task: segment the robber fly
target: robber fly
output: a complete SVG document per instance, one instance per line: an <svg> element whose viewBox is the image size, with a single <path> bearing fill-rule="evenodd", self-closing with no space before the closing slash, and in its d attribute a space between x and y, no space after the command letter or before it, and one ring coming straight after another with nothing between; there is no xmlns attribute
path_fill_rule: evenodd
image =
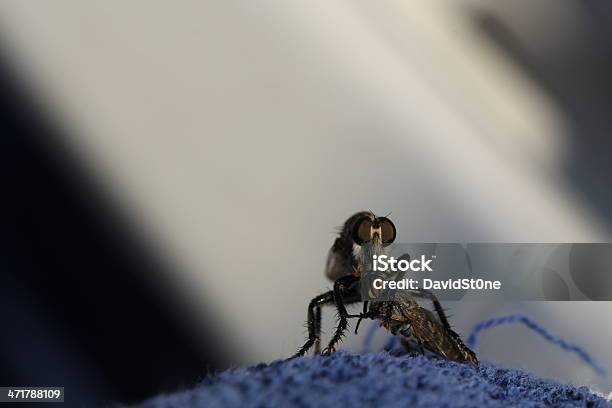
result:
<svg viewBox="0 0 612 408"><path fill-rule="evenodd" d="M356 315L348 313L346 306L362 301L360 290L360 280L366 264L372 259L373 254L384 254L384 248L396 239L396 228L388 217L377 217L369 210L354 215L346 221L328 254L325 272L328 278L334 282L333 289L313 298L309 304L307 314L308 339L293 357L305 355L314 345L315 354L320 354L321 330L321 306L334 304L338 313L338 322L334 333L328 345L323 351L324 356L333 353L347 330L349 318L358 318L355 334L362 319L371 319L378 320L382 326L394 335L400 335L405 346L412 344L453 361L478 364L476 356L462 341L457 333L452 330L441 304L431 292L422 289L402 290L402 296L392 300L363 302L363 312ZM432 302L435 313L420 306L413 298L427 299Z"/></svg>

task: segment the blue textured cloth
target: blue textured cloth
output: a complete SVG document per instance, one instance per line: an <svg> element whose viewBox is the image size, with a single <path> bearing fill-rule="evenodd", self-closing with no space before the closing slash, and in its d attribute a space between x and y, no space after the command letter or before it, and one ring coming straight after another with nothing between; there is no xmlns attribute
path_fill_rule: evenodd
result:
<svg viewBox="0 0 612 408"><path fill-rule="evenodd" d="M410 407L502 407L510 406L535 407L545 406L596 407L612 406L610 402L592 393L585 387L575 387L537 378L530 374L516 369L501 369L487 363L475 367L426 356L393 356L385 352L360 355L338 352L329 357L309 357L277 362L223 372L205 381L193 389L172 395L159 396L140 405L141 408L190 407L352 407L369 406Z"/></svg>

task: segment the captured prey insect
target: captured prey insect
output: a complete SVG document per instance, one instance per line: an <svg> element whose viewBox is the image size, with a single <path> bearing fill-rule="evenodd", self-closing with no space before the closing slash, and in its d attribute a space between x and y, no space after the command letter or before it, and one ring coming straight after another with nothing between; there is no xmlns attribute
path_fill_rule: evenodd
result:
<svg viewBox="0 0 612 408"><path fill-rule="evenodd" d="M454 361L474 364L478 364L478 360L474 352L465 345L458 334L449 327L445 327L430 311L419 306L413 299L398 301L388 301L372 302L372 306L361 318L379 319L381 325L393 334L401 336L402 343L406 349L412 349L414 343L419 348L425 349L449 360Z"/></svg>
<svg viewBox="0 0 612 408"><path fill-rule="evenodd" d="M315 354L321 354L321 308L325 305L335 305L338 315L337 325L329 343L323 351L324 356L333 353L347 330L349 318L358 318L355 334L362 319L377 319L383 327L395 335L401 335L403 345L408 348L413 344L450 360L464 363L479 364L476 356L462 341L457 333L453 331L439 301L431 292L421 289L410 289L402 290L402 296L391 300L364 302L362 313L354 315L348 313L346 306L361 302L360 283L366 263L371 260L373 255L380 255L384 253L384 248L396 239L396 228L389 218L376 216L370 211L363 211L352 216L345 222L328 255L326 266L326 276L334 282L333 289L313 298L309 304L307 314L308 339L293 357L305 355L313 346ZM427 299L432 302L435 313L420 306L413 298Z"/></svg>

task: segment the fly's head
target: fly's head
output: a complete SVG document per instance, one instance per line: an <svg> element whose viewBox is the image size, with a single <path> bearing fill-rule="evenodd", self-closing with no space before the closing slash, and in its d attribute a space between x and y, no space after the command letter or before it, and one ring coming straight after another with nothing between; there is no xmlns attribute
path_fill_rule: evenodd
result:
<svg viewBox="0 0 612 408"><path fill-rule="evenodd" d="M326 276L333 281L343 276L351 274L360 274L365 265L371 264L374 255L379 255L385 253L385 248L395 240L396 232L394 224L386 217L378 217L370 211L362 211L351 216L342 226L339 235L329 252L326 267Z"/></svg>
<svg viewBox="0 0 612 408"><path fill-rule="evenodd" d="M345 225L345 233L350 235L353 259L360 270L364 270L365 265L371 264L374 255L380 255L385 254L385 248L395 240L396 234L396 229L391 220L386 217L378 217L371 212L361 212L350 218Z"/></svg>

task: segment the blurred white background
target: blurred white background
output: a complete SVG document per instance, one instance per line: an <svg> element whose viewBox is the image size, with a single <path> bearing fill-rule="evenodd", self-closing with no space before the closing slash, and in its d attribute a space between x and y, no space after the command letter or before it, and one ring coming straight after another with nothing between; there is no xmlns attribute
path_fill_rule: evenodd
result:
<svg viewBox="0 0 612 408"><path fill-rule="evenodd" d="M244 364L287 357L304 341L303 323L308 300L328 287L322 268L336 228L355 211L367 209L390 216L398 227L398 242L589 242L610 240L611 203L603 191L609 180L599 165L608 163L603 136L610 129L608 101L598 99L608 85L584 69L592 55L610 55L606 41L593 45L593 15L577 2L524 2L436 1L413 3L394 1L281 1L87 2L64 0L46 3L4 0L0 5L1 38L33 90L68 130L69 142L151 243L176 268L171 290L160 284L159 290L171 297L181 294L198 310L215 313L224 324L219 334L229 349L241 350ZM449 304L456 328L466 335L478 321L510 312L527 312L551 331L585 347L605 366L612 369L607 317L612 308L605 302L547 303L536 304ZM481 337L480 358L611 392L612 380L595 376L576 356L562 352L519 326L492 330ZM197 316L176 316L197 333L214 329L198 326ZM344 346L357 349L361 340L350 335ZM325 314L328 329L333 311Z"/></svg>

